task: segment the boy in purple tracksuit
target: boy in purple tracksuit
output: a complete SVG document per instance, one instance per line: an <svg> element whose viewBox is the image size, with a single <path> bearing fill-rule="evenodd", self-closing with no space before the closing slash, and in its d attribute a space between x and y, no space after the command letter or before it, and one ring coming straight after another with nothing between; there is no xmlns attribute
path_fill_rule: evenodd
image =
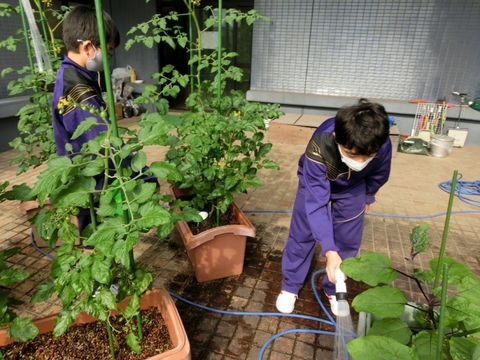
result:
<svg viewBox="0 0 480 360"><path fill-rule="evenodd" d="M330 301L332 312L336 315L338 304L335 297L335 272L344 258L356 256L361 244L364 214L375 200L375 194L388 179L390 171L392 151L389 135L389 126L388 115L382 105L362 99L357 104L339 109L335 117L327 120L317 128L299 162L298 172L299 184L295 201L289 234L282 258L282 290L276 301L277 309L283 313L291 313L294 309L295 302L304 283L312 261L315 243L319 243L321 247L321 254L327 258L326 273L322 283L324 291Z"/></svg>
<svg viewBox="0 0 480 360"><path fill-rule="evenodd" d="M63 60L57 74L52 101L54 138L58 155L67 155L80 153L83 144L95 138L102 132L107 131L107 126L101 118L94 115L87 109L83 110L80 106L73 105L82 103L99 110L107 107L103 100L100 85L100 71L104 71L102 57L107 55L110 59L110 52L120 44L120 38L118 30L110 16L104 12L104 23L108 49L101 49L95 9L87 6L78 5L66 17L63 24L63 40L66 48L67 54ZM97 117L98 125L93 127L76 139L71 138L79 124L87 118ZM78 216L80 233L91 221L88 209L80 209ZM97 189L102 188L104 179L103 174L96 177ZM68 142L73 147L71 152L67 151L65 146Z"/></svg>

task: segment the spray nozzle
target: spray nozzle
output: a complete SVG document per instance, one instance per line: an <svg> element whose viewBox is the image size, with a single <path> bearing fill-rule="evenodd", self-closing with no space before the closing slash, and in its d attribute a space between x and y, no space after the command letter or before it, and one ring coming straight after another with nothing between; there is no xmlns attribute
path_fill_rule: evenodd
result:
<svg viewBox="0 0 480 360"><path fill-rule="evenodd" d="M339 268L335 270L336 285L335 283L336 295L336 297L337 301L342 300L347 300L347 295L346 284L345 282L346 278L343 272L342 272Z"/></svg>

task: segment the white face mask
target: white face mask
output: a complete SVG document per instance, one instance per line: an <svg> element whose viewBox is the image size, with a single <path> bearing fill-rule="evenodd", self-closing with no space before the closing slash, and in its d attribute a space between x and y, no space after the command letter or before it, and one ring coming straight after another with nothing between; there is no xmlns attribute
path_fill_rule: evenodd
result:
<svg viewBox="0 0 480 360"><path fill-rule="evenodd" d="M341 157L342 162L343 162L352 170L358 172L362 170L372 161L375 156L372 156L362 163L356 161L348 157L344 156L342 151L340 145L338 145L338 149Z"/></svg>
<svg viewBox="0 0 480 360"><path fill-rule="evenodd" d="M92 46L94 50L94 54L93 58L88 58L88 54L87 57L87 61L86 66L87 70L97 72L99 72L103 70L103 60L102 53L96 49L94 45L92 43Z"/></svg>

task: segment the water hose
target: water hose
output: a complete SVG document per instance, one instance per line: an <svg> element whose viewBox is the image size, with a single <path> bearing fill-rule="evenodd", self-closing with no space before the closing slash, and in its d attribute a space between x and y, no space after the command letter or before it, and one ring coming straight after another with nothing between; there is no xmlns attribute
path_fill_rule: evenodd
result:
<svg viewBox="0 0 480 360"><path fill-rule="evenodd" d="M480 196L480 180L472 181L459 180L462 178L462 174L460 172L455 188L455 195L462 201L468 204L473 206L480 207L480 200L474 199L470 197L474 196ZM449 194L452 186L452 180L439 183L438 187Z"/></svg>
<svg viewBox="0 0 480 360"><path fill-rule="evenodd" d="M249 316L270 316L289 317L317 321L335 327L337 330L339 326L322 303L315 285L315 279L317 275L325 273L325 269L320 269L313 273L311 280L312 288L316 298L322 310L327 316L328 320L307 315L297 314L285 314L277 312L256 312L220 310L197 304L174 293L169 291L169 294L173 297L189 305L197 307L203 310L209 311L226 315ZM262 360L266 349L275 339L284 335L292 333L309 333L333 336L340 335L337 331L318 330L314 329L296 328L283 331L272 336L265 342L260 351L258 356L258 360ZM347 329L342 329L341 335L348 335L349 338L356 337L356 334Z"/></svg>

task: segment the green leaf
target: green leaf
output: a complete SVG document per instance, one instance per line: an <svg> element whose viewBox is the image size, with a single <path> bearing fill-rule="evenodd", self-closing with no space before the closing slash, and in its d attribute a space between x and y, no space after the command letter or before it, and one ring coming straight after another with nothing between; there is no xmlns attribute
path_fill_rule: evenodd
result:
<svg viewBox="0 0 480 360"><path fill-rule="evenodd" d="M140 294L151 288L151 285L153 281L153 278L152 274L140 268L135 271L135 275L136 293Z"/></svg>
<svg viewBox="0 0 480 360"><path fill-rule="evenodd" d="M88 141L88 149L89 149L91 153L99 153L101 150L101 145L99 141L95 139Z"/></svg>
<svg viewBox="0 0 480 360"><path fill-rule="evenodd" d="M430 331L422 330L416 335L412 336L412 347L418 355L419 358L423 360L437 360L436 351L437 353L438 339L438 332L434 331ZM444 346L442 346L442 359L448 359L448 353Z"/></svg>
<svg viewBox="0 0 480 360"><path fill-rule="evenodd" d="M67 310L62 310L57 316L55 320L54 330L53 333L55 337L57 337L65 333L73 322L74 320L73 315L72 317L72 312Z"/></svg>
<svg viewBox="0 0 480 360"><path fill-rule="evenodd" d="M129 333L126 337L127 343L131 349L131 350L137 354L141 354L140 353L142 349L137 336L133 333Z"/></svg>
<svg viewBox="0 0 480 360"><path fill-rule="evenodd" d="M264 160L262 163L262 165L265 169L280 170L280 166L279 168L278 164L271 160Z"/></svg>
<svg viewBox="0 0 480 360"><path fill-rule="evenodd" d="M435 258L429 261L429 266L432 271L436 272L437 266L441 266L443 269L443 264L448 264L448 284L457 284L461 282L463 278L472 276L472 272L470 268L465 263L461 263L450 257L444 255L442 264L438 265L439 259Z"/></svg>
<svg viewBox="0 0 480 360"><path fill-rule="evenodd" d="M98 157L94 159L85 166L81 171L82 176L92 177L102 173L106 170L105 167L106 165L102 158Z"/></svg>
<svg viewBox="0 0 480 360"><path fill-rule="evenodd" d="M53 191L57 189L69 179L72 166L71 160L65 156L57 157L50 158L47 162L48 167L38 175L38 179L30 195L31 196L37 195L40 206L43 206L46 199Z"/></svg>
<svg viewBox="0 0 480 360"><path fill-rule="evenodd" d="M52 201L56 206L60 207L83 206L89 202L89 193L95 191L95 187L96 183L94 178L90 177L80 177L63 189L59 194L54 197L52 197Z"/></svg>
<svg viewBox="0 0 480 360"><path fill-rule="evenodd" d="M116 236L123 236L125 230L121 219L113 218L109 218L104 221L90 237L87 245L91 245L96 247L100 247L106 251L101 251L106 254L110 253L111 247ZM109 250L103 245L107 243L109 244L108 248L110 248Z"/></svg>
<svg viewBox="0 0 480 360"><path fill-rule="evenodd" d="M420 269L415 269L414 272L414 277L418 279L419 281L432 282L434 281L435 277L435 273L432 271L431 270L423 271Z"/></svg>
<svg viewBox="0 0 480 360"><path fill-rule="evenodd" d="M264 186L264 183L259 179L255 176L256 177L249 177L249 178L246 184L249 187L260 187Z"/></svg>
<svg viewBox="0 0 480 360"><path fill-rule="evenodd" d="M82 267L79 273L78 280L78 284L77 284L81 289L87 293L87 294L92 295L94 291L94 284L92 281L91 275L91 271L90 267L83 266L85 267Z"/></svg>
<svg viewBox="0 0 480 360"><path fill-rule="evenodd" d="M352 303L353 308L358 312L364 311L365 312L370 313L380 318L389 317L399 317L404 311L407 300L403 292L397 288L386 286L382 286L378 287L372 288L363 292L355 297Z"/></svg>
<svg viewBox="0 0 480 360"><path fill-rule="evenodd" d="M36 337L38 333L38 328L33 324L33 320L29 318L20 317L16 317L8 328L8 336L20 341L25 342Z"/></svg>
<svg viewBox="0 0 480 360"><path fill-rule="evenodd" d="M115 260L122 264L123 266L128 267L130 266L130 256L129 252L131 248L129 244L125 241L123 240L119 240L115 242L115 243L112 250Z"/></svg>
<svg viewBox="0 0 480 360"><path fill-rule="evenodd" d="M45 282L38 286L37 286L36 290L34 294L30 300L30 303L33 304L44 301L50 299L55 292L56 291L54 282L50 279L47 279Z"/></svg>
<svg viewBox="0 0 480 360"><path fill-rule="evenodd" d="M409 237L410 239L411 244L414 250L414 252L425 252L425 247L429 244L427 234L428 228L428 224L424 223L421 223L413 228L411 233Z"/></svg>
<svg viewBox="0 0 480 360"><path fill-rule="evenodd" d="M395 318L384 318L373 322L371 327L367 335L377 335L386 336L396 340L397 341L402 344L407 345L410 341L412 334L410 329L407 324L399 319Z"/></svg>
<svg viewBox="0 0 480 360"><path fill-rule="evenodd" d="M29 277L31 275L26 270L20 269L15 269L9 268L11 269L6 269L0 272L0 286L8 286L22 281Z"/></svg>
<svg viewBox="0 0 480 360"><path fill-rule="evenodd" d="M450 324L456 325L459 322L468 319L472 320L480 318L480 309L465 298L463 297L451 297L446 299L446 304L445 315L446 327Z"/></svg>
<svg viewBox="0 0 480 360"><path fill-rule="evenodd" d="M153 162L150 166L150 170L156 178L163 179L167 179L173 183L181 181L183 178L179 171L174 165L162 162Z"/></svg>
<svg viewBox="0 0 480 360"><path fill-rule="evenodd" d="M97 119L98 118L90 117L88 118L87 118L78 125L74 133L71 138L72 140L76 139L83 134L94 127L95 126L100 125Z"/></svg>
<svg viewBox="0 0 480 360"><path fill-rule="evenodd" d="M372 336L368 335L368 336L350 341L346 346L349 353L354 360L363 360L367 359L372 360L385 360L389 359L402 360L420 360L417 354L410 348L390 338L382 336Z"/></svg>
<svg viewBox="0 0 480 360"><path fill-rule="evenodd" d="M376 286L381 283L387 284L393 281L397 278L398 274L392 267L392 261L387 255L379 253L367 252L356 258L348 258L341 262L341 270L349 277L357 281L361 281L371 286Z"/></svg>
<svg viewBox="0 0 480 360"><path fill-rule="evenodd" d="M135 172L141 172L144 167L146 166L147 158L147 157L144 151L138 151L132 158L131 164L132 168Z"/></svg>
<svg viewBox="0 0 480 360"><path fill-rule="evenodd" d="M467 299L474 304L480 304L480 279L472 276L466 276L458 283L457 287L458 297L462 297Z"/></svg>
<svg viewBox="0 0 480 360"><path fill-rule="evenodd" d="M101 259L94 259L92 266L92 278L102 284L109 284L111 281L112 275L110 269L110 261Z"/></svg>
<svg viewBox="0 0 480 360"><path fill-rule="evenodd" d="M133 294L129 300L126 307L124 315L125 315L126 319L130 319L134 317L139 313L140 309L140 299L138 295L137 294Z"/></svg>
<svg viewBox="0 0 480 360"><path fill-rule="evenodd" d="M479 360L480 358L480 344L477 344L475 347L475 348L472 355L472 359L475 360Z"/></svg>
<svg viewBox="0 0 480 360"><path fill-rule="evenodd" d="M476 358L474 354L478 350L480 350L480 344L473 339L469 338L464 338L452 337L449 341L450 350L450 354L453 360L468 359L480 359L480 352L477 352Z"/></svg>
<svg viewBox="0 0 480 360"><path fill-rule="evenodd" d="M157 184L155 183L150 182L146 183L138 183L132 192L134 196L136 201L140 204L142 204L148 201L156 191L157 189Z"/></svg>
<svg viewBox="0 0 480 360"><path fill-rule="evenodd" d="M171 233L174 230L175 226L173 222L169 223L168 223L158 226L157 227L157 235L160 240L163 240L167 238Z"/></svg>
<svg viewBox="0 0 480 360"><path fill-rule="evenodd" d="M77 294L75 290L73 282L72 284L66 284L63 288L59 294L59 297L62 302L63 307L64 309L69 307L72 303Z"/></svg>
<svg viewBox="0 0 480 360"><path fill-rule="evenodd" d="M100 290L96 295L97 300L104 306L108 309L111 310L116 310L117 308L116 298L115 297L109 288L102 286Z"/></svg>
<svg viewBox="0 0 480 360"><path fill-rule="evenodd" d="M24 183L20 184L22 185L14 185L11 190L10 190L6 192L0 196L0 201L7 200L17 200L24 201L31 200L31 197L29 195L31 191L31 188ZM8 185L8 181L6 184Z"/></svg>
<svg viewBox="0 0 480 360"><path fill-rule="evenodd" d="M149 229L154 226L159 226L173 221L169 212L161 206L156 204L150 203L146 203L140 207L139 212L141 214L141 218L137 220L139 229Z"/></svg>

